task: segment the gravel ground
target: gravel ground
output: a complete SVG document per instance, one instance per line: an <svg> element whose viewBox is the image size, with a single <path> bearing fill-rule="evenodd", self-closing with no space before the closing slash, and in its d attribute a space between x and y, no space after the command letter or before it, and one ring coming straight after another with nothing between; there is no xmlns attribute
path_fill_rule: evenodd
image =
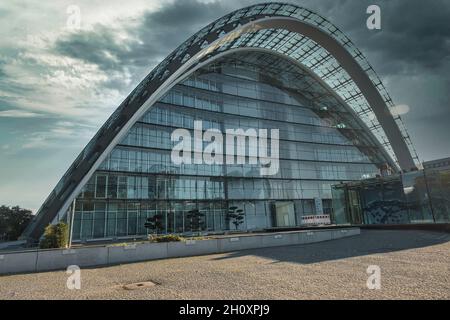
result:
<svg viewBox="0 0 450 320"><path fill-rule="evenodd" d="M81 274L81 290L70 290L66 288L67 275L64 271L0 277L0 299L450 299L450 234L420 231L390 231L372 230L363 232L360 236L314 244L251 250L232 253L155 261L92 269L82 269ZM369 265L378 265L381 269L381 290L370 290L365 286L369 275L365 272ZM124 285L152 280L156 285L134 290L124 289Z"/></svg>

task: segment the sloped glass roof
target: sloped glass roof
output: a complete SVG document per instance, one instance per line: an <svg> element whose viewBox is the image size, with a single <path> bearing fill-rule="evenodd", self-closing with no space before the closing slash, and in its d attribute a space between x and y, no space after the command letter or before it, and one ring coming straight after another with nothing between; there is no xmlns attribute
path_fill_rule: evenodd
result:
<svg viewBox="0 0 450 320"><path fill-rule="evenodd" d="M214 62L209 68L219 68L224 61L237 65L246 65L257 66L263 69L265 77L273 79L277 78L282 84L283 88L288 89L291 94L295 93L296 98L302 97L302 101L320 117L330 123L330 125L340 130L349 140L354 145L359 147L363 146L362 152L366 154L374 163L381 164L385 164L391 161L389 155L383 152L383 148L374 137L370 133L364 123L359 117L355 117L354 112L349 111L349 106L338 97L316 77L312 75L311 71L298 65L287 59L279 59L278 55L273 54L269 51L245 50L228 55Z"/></svg>
<svg viewBox="0 0 450 320"><path fill-rule="evenodd" d="M333 56L324 48L312 40L300 34L281 29L266 29L243 33L229 34L227 27L231 25L234 30L242 25L242 19L249 18L250 21L268 17L287 17L294 18L307 23L325 32L339 42L352 56L366 73L383 98L388 108L393 108L394 104L382 82L362 53L345 34L329 21L308 9L285 3L266 3L252 6L238 10L227 15L204 28L185 42L153 71L144 81L142 88L137 88L135 94L139 95L147 82L163 76L172 60L183 60L191 48L197 46L211 54L215 51L222 52L232 49L247 47L262 48L277 52L294 59L317 75L351 107L367 126L394 161L398 161L383 129L366 99L352 79ZM403 122L399 115L394 115L394 119L401 132L406 143L417 165L419 161ZM222 41L211 48L208 39L214 32Z"/></svg>

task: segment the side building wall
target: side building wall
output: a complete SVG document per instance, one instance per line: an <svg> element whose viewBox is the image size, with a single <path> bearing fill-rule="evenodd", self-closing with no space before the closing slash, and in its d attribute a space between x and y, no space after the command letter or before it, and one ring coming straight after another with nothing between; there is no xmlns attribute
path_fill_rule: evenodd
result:
<svg viewBox="0 0 450 320"><path fill-rule="evenodd" d="M450 223L450 169L426 169L390 177L366 180L358 182L344 183L333 186L333 196L334 218L337 222L343 224L347 223L356 225L363 224L413 224Z"/></svg>

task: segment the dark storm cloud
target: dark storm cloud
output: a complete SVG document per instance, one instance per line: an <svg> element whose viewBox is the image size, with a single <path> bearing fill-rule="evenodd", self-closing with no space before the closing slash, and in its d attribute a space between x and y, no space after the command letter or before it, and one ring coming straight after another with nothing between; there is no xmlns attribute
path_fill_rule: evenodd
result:
<svg viewBox="0 0 450 320"><path fill-rule="evenodd" d="M450 58L450 1L444 0L423 1L419 0L388 1L372 0L303 0L289 2L312 10L326 18L342 30L357 46L366 55L370 56L370 61L377 65L377 71L386 75L402 72L417 72L425 70L435 71L443 67L447 68ZM378 5L381 9L382 31L368 30L366 26L368 15L366 11L369 5ZM260 1L245 1L233 2L236 7L258 3Z"/></svg>
<svg viewBox="0 0 450 320"><path fill-rule="evenodd" d="M138 60L145 63L141 58L149 53L158 56L164 56L174 49L189 37L206 25L219 18L231 9L231 6L225 2L218 2L204 3L194 0L185 0L176 2L167 6L156 12L149 13L144 16L142 25L139 31L139 38L145 43L140 49L143 51L137 53Z"/></svg>
<svg viewBox="0 0 450 320"><path fill-rule="evenodd" d="M93 31L82 31L75 33L73 33L60 39L55 43L55 51L66 56L82 60L86 62L98 65L101 70L122 70L125 61L127 63L127 56L130 52L129 48L126 43L119 42L115 35L114 30L102 25L96 25Z"/></svg>
<svg viewBox="0 0 450 320"><path fill-rule="evenodd" d="M191 35L208 23L224 14L230 8L222 2L201 3L195 0L184 0L172 3L154 12L148 12L143 14L137 26L130 27L125 24L123 29L129 36L128 40L120 40L116 35L114 30L105 26L98 25L92 30L73 33L57 41L54 48L58 53L90 63L97 65L104 71L112 70L119 71L125 68L142 67L147 67L161 60Z"/></svg>
<svg viewBox="0 0 450 320"><path fill-rule="evenodd" d="M426 70L435 72L448 67L450 60L450 1L444 0L423 1L419 0L396 1L364 0L303 0L289 2L312 10L325 17L338 27L370 58L370 62L377 65L376 70L384 75L421 72ZM365 9L374 4L378 5L381 9L382 31L367 30L366 23L368 16ZM241 2L246 5L260 2L251 0L235 2L237 8Z"/></svg>
<svg viewBox="0 0 450 320"><path fill-rule="evenodd" d="M382 47L391 47L388 51L393 60L416 64L428 69L436 69L449 62L450 54L450 6L448 2L438 1L432 1L424 2L414 1L417 3L408 10L403 6L394 3L392 10L388 10L388 19L386 27L394 31L385 35L381 43ZM376 50L372 45L371 49Z"/></svg>
<svg viewBox="0 0 450 320"><path fill-rule="evenodd" d="M1 79L6 77L6 73L5 73L4 69L7 63L5 59L0 56L0 81Z"/></svg>
<svg viewBox="0 0 450 320"><path fill-rule="evenodd" d="M443 0L426 1L411 0L407 1L364 1L352 2L354 7L353 12L360 12L371 3L376 3L381 7L382 31L371 31L364 27L366 16L358 15L362 18L345 19L345 16L337 17L339 21L346 21L344 30L364 52L373 56L380 60L378 71L386 74L390 74L422 72L426 70L435 71L442 67L449 68L448 64L450 56L450 25L449 21L450 11L450 2ZM352 12L350 8L351 4L347 2L348 10L340 10L341 14Z"/></svg>

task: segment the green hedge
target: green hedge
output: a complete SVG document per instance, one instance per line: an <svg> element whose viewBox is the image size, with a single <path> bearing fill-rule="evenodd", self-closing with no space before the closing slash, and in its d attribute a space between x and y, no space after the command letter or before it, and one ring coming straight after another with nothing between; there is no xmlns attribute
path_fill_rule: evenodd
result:
<svg viewBox="0 0 450 320"><path fill-rule="evenodd" d="M67 224L63 222L59 222L59 223L55 225L51 225L47 226L44 233L44 237L40 243L40 249L62 248L66 248L68 246L69 236L69 229Z"/></svg>
<svg viewBox="0 0 450 320"><path fill-rule="evenodd" d="M149 236L149 241L152 242L160 243L167 242L180 242L186 240L182 237L177 235L170 235L154 236L150 235L152 236Z"/></svg>

